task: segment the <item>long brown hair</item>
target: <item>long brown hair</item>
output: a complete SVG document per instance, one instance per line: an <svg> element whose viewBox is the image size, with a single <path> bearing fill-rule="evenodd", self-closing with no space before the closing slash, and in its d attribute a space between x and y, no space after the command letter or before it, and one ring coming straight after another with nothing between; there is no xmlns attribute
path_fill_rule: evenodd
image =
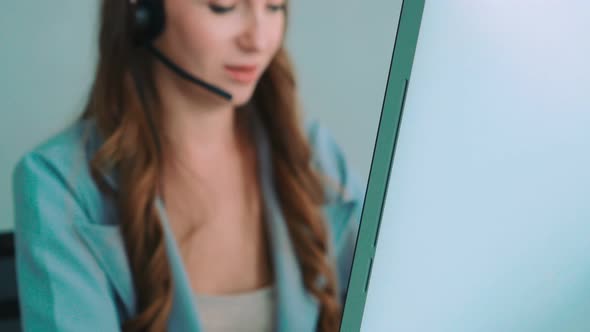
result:
<svg viewBox="0 0 590 332"><path fill-rule="evenodd" d="M100 172L107 167L116 173L119 190L110 192L117 205L122 233L133 277L138 313L123 323L124 331L162 331L166 329L167 318L171 309L172 287L171 273L165 250L163 231L155 206L162 166L157 130L154 125L158 116L158 99L153 77L151 58L141 49L133 47L132 39L131 10L128 1L114 0L102 0L99 42L99 59L96 75L82 119L93 118L104 141L89 165L96 182L101 184ZM325 197L320 178L311 165L312 152L300 124L295 79L290 59L282 47L261 78L252 98L252 102L270 139L274 177L279 198L296 251L306 287L316 296L320 304L319 332L333 332L339 329L341 311L335 273L328 257L328 235L320 207ZM316 283L320 279L327 282L321 284Z"/></svg>

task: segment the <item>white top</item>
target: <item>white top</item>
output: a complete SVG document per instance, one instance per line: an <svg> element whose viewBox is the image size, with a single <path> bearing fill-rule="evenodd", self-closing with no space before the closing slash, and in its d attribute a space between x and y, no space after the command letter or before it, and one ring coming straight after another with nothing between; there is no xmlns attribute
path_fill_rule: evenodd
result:
<svg viewBox="0 0 590 332"><path fill-rule="evenodd" d="M273 332L275 312L275 289L270 286L250 292L242 293L235 295L210 295L200 294L196 295L196 300L199 313L199 318L204 332Z"/></svg>

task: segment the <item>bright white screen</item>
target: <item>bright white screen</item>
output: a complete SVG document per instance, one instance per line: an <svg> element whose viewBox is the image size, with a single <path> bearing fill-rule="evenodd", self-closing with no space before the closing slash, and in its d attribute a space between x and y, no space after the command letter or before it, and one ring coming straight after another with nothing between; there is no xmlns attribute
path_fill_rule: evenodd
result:
<svg viewBox="0 0 590 332"><path fill-rule="evenodd" d="M395 155L361 331L440 332L521 332L590 331L590 3L586 0L478 0L426 1L412 75Z"/></svg>

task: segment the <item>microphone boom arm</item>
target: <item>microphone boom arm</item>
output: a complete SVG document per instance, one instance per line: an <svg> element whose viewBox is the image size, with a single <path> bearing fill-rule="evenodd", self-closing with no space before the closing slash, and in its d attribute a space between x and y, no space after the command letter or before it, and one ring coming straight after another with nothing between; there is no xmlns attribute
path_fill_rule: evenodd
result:
<svg viewBox="0 0 590 332"><path fill-rule="evenodd" d="M212 92L230 101L232 98L231 94L221 89L199 79L193 76L175 64L163 54L158 50L150 44L147 45L147 50L171 70L181 77L195 84L199 85Z"/></svg>

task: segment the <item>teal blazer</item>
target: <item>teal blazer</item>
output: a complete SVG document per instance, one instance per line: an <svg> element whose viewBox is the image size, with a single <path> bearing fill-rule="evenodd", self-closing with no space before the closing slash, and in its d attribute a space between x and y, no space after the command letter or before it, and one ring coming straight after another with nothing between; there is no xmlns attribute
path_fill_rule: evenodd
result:
<svg viewBox="0 0 590 332"><path fill-rule="evenodd" d="M99 190L90 175L88 162L101 143L94 123L86 119L71 125L24 155L15 168L13 175L13 190L15 213L16 267L23 331L65 332L102 331L120 331L120 324L136 312L135 298L130 271L113 205ZM328 201L323 208L330 235L330 253L338 273L339 287L343 300L346 292L364 197L364 187L354 175L341 150L327 130L314 121L306 121L305 129L314 154L314 163L335 185L327 185ZM319 312L318 302L304 288L302 277L273 185L268 140L258 124L256 131L260 169L262 194L267 214L277 291L276 332L302 332L315 330ZM155 202L163 223L167 252L172 268L174 302L168 322L169 332L200 331L199 312L162 203L158 197ZM114 175L105 172L105 181L116 190L117 184Z"/></svg>

